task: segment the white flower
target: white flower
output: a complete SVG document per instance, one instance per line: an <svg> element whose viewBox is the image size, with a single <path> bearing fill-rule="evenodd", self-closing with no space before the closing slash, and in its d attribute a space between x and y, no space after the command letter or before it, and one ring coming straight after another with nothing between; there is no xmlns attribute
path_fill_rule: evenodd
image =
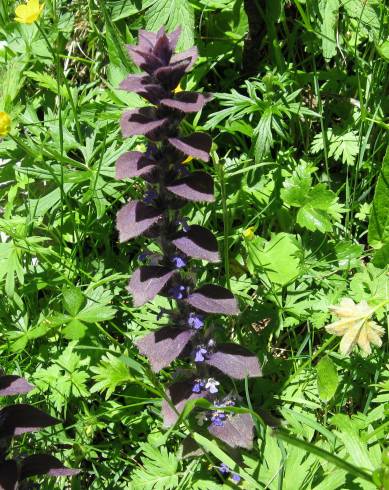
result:
<svg viewBox="0 0 389 490"><path fill-rule="evenodd" d="M217 386L221 384L216 380L213 378L208 378L205 388L212 394L219 392Z"/></svg>
<svg viewBox="0 0 389 490"><path fill-rule="evenodd" d="M339 305L330 307L331 311L340 319L325 327L328 332L335 335L343 337L340 344L340 352L345 355L349 355L356 343L366 354L371 354L371 344L378 346L382 346L382 342L381 338L384 333L384 329L370 318L373 315L375 310L369 306L365 299L356 305L351 298L343 298Z"/></svg>

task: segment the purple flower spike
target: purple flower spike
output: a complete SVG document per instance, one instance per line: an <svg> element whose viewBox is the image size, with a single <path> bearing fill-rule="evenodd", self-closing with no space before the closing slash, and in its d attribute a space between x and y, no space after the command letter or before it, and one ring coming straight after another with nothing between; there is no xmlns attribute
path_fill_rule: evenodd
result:
<svg viewBox="0 0 389 490"><path fill-rule="evenodd" d="M202 315L192 312L189 314L188 321L188 325L192 328L196 330L197 330L201 329L204 325L203 317Z"/></svg>
<svg viewBox="0 0 389 490"><path fill-rule="evenodd" d="M219 468L219 470L222 475L227 476L229 474L230 470L228 466L224 463L222 463Z"/></svg>
<svg viewBox="0 0 389 490"><path fill-rule="evenodd" d="M187 113L198 113L212 97L207 94L182 90L181 80L197 60L197 51L195 47L178 54L174 53L181 30L168 33L162 28L157 32L139 31L139 42L137 46L128 46L129 53L134 63L142 69L143 73L131 74L121 83L120 88L143 97L150 105L125 111L120 121L123 137L142 135L147 140L146 151L126 151L116 162L116 175L117 179L143 178L148 188L143 200L129 202L118 212L117 221L120 241L124 242L142 235L157 240L161 254L143 252L139 258L147 263L134 271L128 287L133 299L133 306L138 307L160 295L174 299L172 311L160 310L157 316L158 322L165 313L168 321L166 325L135 341L141 355L146 356L154 372L160 371L178 358L189 357L194 372L183 381L176 382L167 389L167 399L162 402L162 412L165 428L176 423L188 400L204 398L218 405L214 410L196 410L199 426L208 420L207 429L211 435L223 441L232 448L241 447L251 449L254 435L252 418L249 414L227 415L224 411L226 406L234 404L228 396L216 401L219 392L226 392L219 381L210 376L217 372L238 380L262 375L257 356L236 344L219 344L210 334L213 329L205 329L205 314L228 315L239 315L239 304L231 291L216 284L197 284L195 269L186 267L191 259L215 263L219 261L218 242L212 231L199 224L189 225L182 213L189 202L211 202L215 201L213 177L203 169L198 168L201 160L208 163L212 147L212 138L205 132L186 133L179 127ZM221 471L230 476L230 482L239 482L239 476L229 470L228 465L221 465Z"/></svg>
<svg viewBox="0 0 389 490"><path fill-rule="evenodd" d="M169 296L177 300L180 300L184 298L185 288L186 290L185 286L181 285L176 285L169 289Z"/></svg>
<svg viewBox="0 0 389 490"><path fill-rule="evenodd" d="M202 346L197 346L195 350L195 356L194 361L197 362L203 362L205 359L204 355L208 354L207 353L207 349L206 349Z"/></svg>
<svg viewBox="0 0 389 490"><path fill-rule="evenodd" d="M187 264L187 263L186 259L180 256L176 255L171 258L171 262L173 263L176 268L182 268L186 266Z"/></svg>

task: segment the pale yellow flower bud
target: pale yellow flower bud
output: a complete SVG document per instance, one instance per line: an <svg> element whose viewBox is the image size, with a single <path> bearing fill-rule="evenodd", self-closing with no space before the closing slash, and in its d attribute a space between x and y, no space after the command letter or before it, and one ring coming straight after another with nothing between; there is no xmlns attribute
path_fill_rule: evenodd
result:
<svg viewBox="0 0 389 490"><path fill-rule="evenodd" d="M381 337L384 335L384 329L370 318L374 315L375 310L369 306L365 299L356 305L351 298L343 298L338 306L330 306L331 311L340 319L325 327L328 333L343 337L340 344L340 352L345 355L349 355L355 345L358 345L363 352L367 354L371 354L371 344L381 347L382 343Z"/></svg>

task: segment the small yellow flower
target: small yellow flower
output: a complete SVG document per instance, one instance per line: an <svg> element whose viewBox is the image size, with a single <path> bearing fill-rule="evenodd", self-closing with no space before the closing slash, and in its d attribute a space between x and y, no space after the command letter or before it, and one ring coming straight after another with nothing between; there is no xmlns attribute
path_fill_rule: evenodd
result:
<svg viewBox="0 0 389 490"><path fill-rule="evenodd" d="M183 90L180 84L176 85L178 86L173 90L173 94L174 92L175 94L183 91Z"/></svg>
<svg viewBox="0 0 389 490"><path fill-rule="evenodd" d="M0 111L0 137L3 137L7 136L10 130L11 124L11 119L9 115L5 112Z"/></svg>
<svg viewBox="0 0 389 490"><path fill-rule="evenodd" d="M45 4L40 4L38 0L28 0L26 4L21 4L16 7L15 12L16 15L15 20L20 23L25 24L31 24L37 21L41 14Z"/></svg>
<svg viewBox="0 0 389 490"><path fill-rule="evenodd" d="M375 322L370 320L375 310L369 306L365 299L356 305L351 298L343 298L339 305L330 307L331 311L340 319L325 327L328 333L343 337L340 344L340 352L345 355L349 355L356 344L367 354L371 354L371 344L378 346L382 345L381 337L384 335L384 329Z"/></svg>
<svg viewBox="0 0 389 490"><path fill-rule="evenodd" d="M193 158L192 156L188 156L186 159L181 162L181 163L185 165L186 164L188 164L191 160L192 162Z"/></svg>
<svg viewBox="0 0 389 490"><path fill-rule="evenodd" d="M252 240L254 238L255 234L255 229L254 227L250 227L245 230L244 230L242 234L243 234L244 238L248 240Z"/></svg>

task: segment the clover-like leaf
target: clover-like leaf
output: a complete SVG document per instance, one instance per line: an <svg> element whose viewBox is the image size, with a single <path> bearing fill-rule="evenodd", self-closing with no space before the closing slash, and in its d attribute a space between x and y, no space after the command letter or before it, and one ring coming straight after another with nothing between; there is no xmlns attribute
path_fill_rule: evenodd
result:
<svg viewBox="0 0 389 490"><path fill-rule="evenodd" d="M12 461L6 461L0 462L0 490L17 490L18 486L18 467L16 461L10 460Z"/></svg>
<svg viewBox="0 0 389 490"><path fill-rule="evenodd" d="M212 202L215 200L213 192L213 179L208 173L201 171L196 171L189 175L178 180L166 186L169 191L185 199L197 202Z"/></svg>
<svg viewBox="0 0 389 490"><path fill-rule="evenodd" d="M133 303L135 307L138 307L153 299L163 288L175 272L170 269L160 266L144 266L135 270L131 278L127 289L133 295Z"/></svg>
<svg viewBox="0 0 389 490"><path fill-rule="evenodd" d="M375 310L369 306L365 299L356 305L351 298L343 298L338 306L331 306L331 311L340 319L325 327L329 333L342 337L340 348L341 353L348 356L356 344L359 346L366 355L371 354L371 345L381 346L382 342L381 338L384 333L384 329L371 319Z"/></svg>
<svg viewBox="0 0 389 490"><path fill-rule="evenodd" d="M117 228L119 232L119 238L120 242L124 242L141 234L148 230L151 226L157 222L162 215L162 210L147 205L139 201L131 201L117 212Z"/></svg>
<svg viewBox="0 0 389 490"><path fill-rule="evenodd" d="M208 313L222 314L227 315L236 315L239 313L239 309L237 301L233 294L227 289L217 285L207 284L200 287L187 297L187 302L195 308Z"/></svg>
<svg viewBox="0 0 389 490"><path fill-rule="evenodd" d="M211 96L204 94L193 92L189 92L183 91L176 94L174 98L162 98L160 101L161 104L168 107L179 110L186 113L199 112L203 107L207 103L211 100Z"/></svg>
<svg viewBox="0 0 389 490"><path fill-rule="evenodd" d="M65 467L60 460L53 456L48 454L37 454L35 455L29 456L24 459L21 464L21 475L20 479L22 480L31 476L43 475L54 476L73 476L78 474L80 470Z"/></svg>
<svg viewBox="0 0 389 490"><path fill-rule="evenodd" d="M27 382L24 378L14 375L4 375L0 377L0 396L10 396L14 395L27 393L32 390L34 386Z"/></svg>
<svg viewBox="0 0 389 490"><path fill-rule="evenodd" d="M219 344L216 351L208 357L205 362L209 365L218 369L232 378L237 379L243 379L247 377L258 377L262 375L261 367L257 358L256 355L243 347L236 344Z"/></svg>
<svg viewBox="0 0 389 490"><path fill-rule="evenodd" d="M127 152L120 156L116 163L116 178L119 179L138 177L145 175L149 173L155 169L155 161L146 157L145 154L137 151L131 151Z"/></svg>
<svg viewBox="0 0 389 490"><path fill-rule="evenodd" d="M187 255L194 258L206 260L212 262L217 262L221 259L219 257L217 241L214 235L208 229L198 225L191 225L188 231L181 231L171 242L180 250Z"/></svg>
<svg viewBox="0 0 389 490"><path fill-rule="evenodd" d="M191 135L177 138L168 138L169 143L185 155L190 156L197 158L206 162L209 160L209 154L212 144L212 140L209 135L205 133L198 132L196 133L192 133Z"/></svg>
<svg viewBox="0 0 389 490"><path fill-rule="evenodd" d="M164 426L168 427L174 424L178 419L179 415L183 410L187 401L203 397L202 393L195 393L192 391L193 385L193 380L185 380L187 381L182 381L172 384L167 390L167 395L175 409L165 400L162 403L162 413Z"/></svg>
<svg viewBox="0 0 389 490"><path fill-rule="evenodd" d="M42 411L30 405L24 404L14 404L16 405L6 406L0 410L0 438L16 436L28 432L38 431L46 427L54 425L60 422L59 420L54 418Z"/></svg>
<svg viewBox="0 0 389 490"><path fill-rule="evenodd" d="M139 135L146 135L152 140L157 138L157 130L160 129L169 122L169 118L158 118L154 108L150 107L145 107L143 108L130 110L123 113L120 124L121 124L122 134L125 137Z"/></svg>
<svg viewBox="0 0 389 490"><path fill-rule="evenodd" d="M146 356L149 360L153 371L157 372L167 366L180 355L183 350L195 333L195 331L187 329L184 330L166 326L155 332L153 332L135 341L135 344L138 348L141 354Z"/></svg>
<svg viewBox="0 0 389 490"><path fill-rule="evenodd" d="M253 419L250 414L244 413L242 414L236 414L228 417L222 426L211 425L208 429L211 434L219 439L220 439L233 448L239 447L247 449L251 449L253 445L254 427Z"/></svg>

